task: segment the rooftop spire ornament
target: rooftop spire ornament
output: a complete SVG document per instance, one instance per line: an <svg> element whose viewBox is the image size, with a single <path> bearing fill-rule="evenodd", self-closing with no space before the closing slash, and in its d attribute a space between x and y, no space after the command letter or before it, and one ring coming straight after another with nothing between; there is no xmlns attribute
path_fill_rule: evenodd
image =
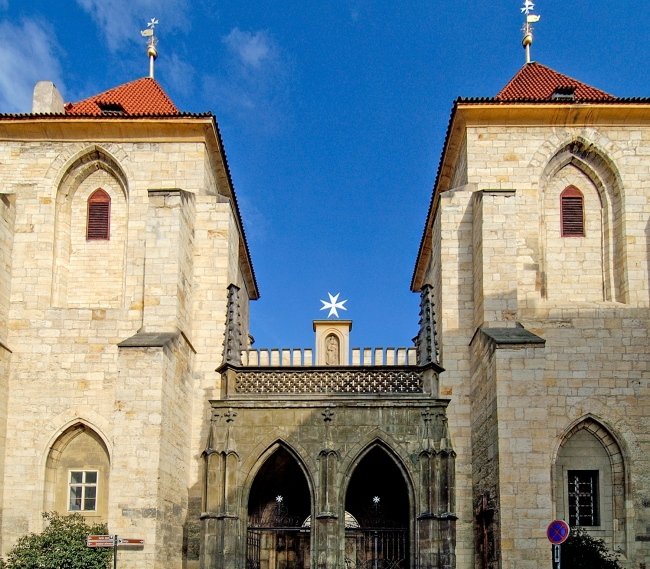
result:
<svg viewBox="0 0 650 569"><path fill-rule="evenodd" d="M329 292L328 294L330 301L329 303L325 301L321 300L319 301L324 304L320 310L330 309L328 316L328 318L333 315L339 317L337 309L347 310L343 305L348 301L346 300L339 302L338 301L340 294L339 292L336 296L332 296Z"/></svg>
<svg viewBox="0 0 650 569"><path fill-rule="evenodd" d="M149 77L154 80L154 62L157 57L157 53L156 46L158 41L154 34L154 30L155 26L160 22L153 17L147 25L148 29L141 31L141 36L149 38L147 43L148 47L147 52L149 57L150 63L150 68Z"/></svg>
<svg viewBox="0 0 650 569"><path fill-rule="evenodd" d="M531 63L530 50L530 46L533 41L533 29L532 24L538 22L542 16L530 13L534 10L534 3L530 0L525 0L523 9L521 7L521 12L526 15L526 21L523 28L524 36L522 44L526 52L526 63Z"/></svg>

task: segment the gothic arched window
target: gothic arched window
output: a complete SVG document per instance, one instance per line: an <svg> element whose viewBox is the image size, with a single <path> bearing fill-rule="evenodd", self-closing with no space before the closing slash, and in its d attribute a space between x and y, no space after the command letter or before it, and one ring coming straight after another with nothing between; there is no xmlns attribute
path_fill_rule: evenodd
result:
<svg viewBox="0 0 650 569"><path fill-rule="evenodd" d="M110 197L103 189L98 189L88 198L87 219L87 240L108 240L110 236Z"/></svg>
<svg viewBox="0 0 650 569"><path fill-rule="evenodd" d="M561 233L562 237L584 237L584 196L575 186L568 186L562 193L560 197L561 202L560 206L561 214Z"/></svg>

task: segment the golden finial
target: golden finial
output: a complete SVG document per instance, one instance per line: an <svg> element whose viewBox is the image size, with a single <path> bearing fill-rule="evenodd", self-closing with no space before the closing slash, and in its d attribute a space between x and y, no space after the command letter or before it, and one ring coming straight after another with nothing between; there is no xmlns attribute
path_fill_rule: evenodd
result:
<svg viewBox="0 0 650 569"><path fill-rule="evenodd" d="M530 52L530 46L533 41L532 24L538 22L542 16L531 14L530 12L535 9L532 0L525 0L523 9L522 7L520 11L526 15L526 22L523 29L524 35L522 44L526 52L526 63L531 63Z"/></svg>
<svg viewBox="0 0 650 569"><path fill-rule="evenodd" d="M141 36L149 38L147 43L148 47L147 49L147 53L149 57L150 64L150 68L149 77L154 80L154 62L157 57L157 51L156 46L158 42L157 38L155 38L154 31L155 26L159 23L155 18L151 18L153 19L147 24L148 29L141 31Z"/></svg>

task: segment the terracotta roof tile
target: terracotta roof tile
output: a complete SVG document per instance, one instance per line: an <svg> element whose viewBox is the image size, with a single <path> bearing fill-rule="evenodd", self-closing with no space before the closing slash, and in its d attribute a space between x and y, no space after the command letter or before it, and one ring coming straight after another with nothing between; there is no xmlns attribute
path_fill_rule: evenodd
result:
<svg viewBox="0 0 650 569"><path fill-rule="evenodd" d="M611 100L616 99L612 95L557 72L550 68L535 62L525 64L494 99L504 101L526 100L547 101L555 100L553 96L559 89L560 95L573 93L572 101L591 100Z"/></svg>
<svg viewBox="0 0 650 569"><path fill-rule="evenodd" d="M65 108L68 115L102 116L106 114L117 115L175 115L180 113L177 108L161 87L153 78L142 78L122 85L81 101L73 104L67 103Z"/></svg>

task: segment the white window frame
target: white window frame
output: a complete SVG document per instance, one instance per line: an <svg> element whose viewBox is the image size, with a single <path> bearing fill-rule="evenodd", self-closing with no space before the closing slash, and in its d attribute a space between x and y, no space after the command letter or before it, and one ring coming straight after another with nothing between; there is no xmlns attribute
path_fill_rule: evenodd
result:
<svg viewBox="0 0 650 569"><path fill-rule="evenodd" d="M88 470L84 469L71 469L68 471L67 498L67 512L97 512L98 510L99 471L91 469ZM77 509L71 509L71 502L70 491L72 487L82 487L81 508ZM95 487L94 509L86 509L85 487ZM72 482L72 472L83 472L82 482L80 483ZM88 473L95 473L96 477L96 483L86 483L86 477Z"/></svg>

